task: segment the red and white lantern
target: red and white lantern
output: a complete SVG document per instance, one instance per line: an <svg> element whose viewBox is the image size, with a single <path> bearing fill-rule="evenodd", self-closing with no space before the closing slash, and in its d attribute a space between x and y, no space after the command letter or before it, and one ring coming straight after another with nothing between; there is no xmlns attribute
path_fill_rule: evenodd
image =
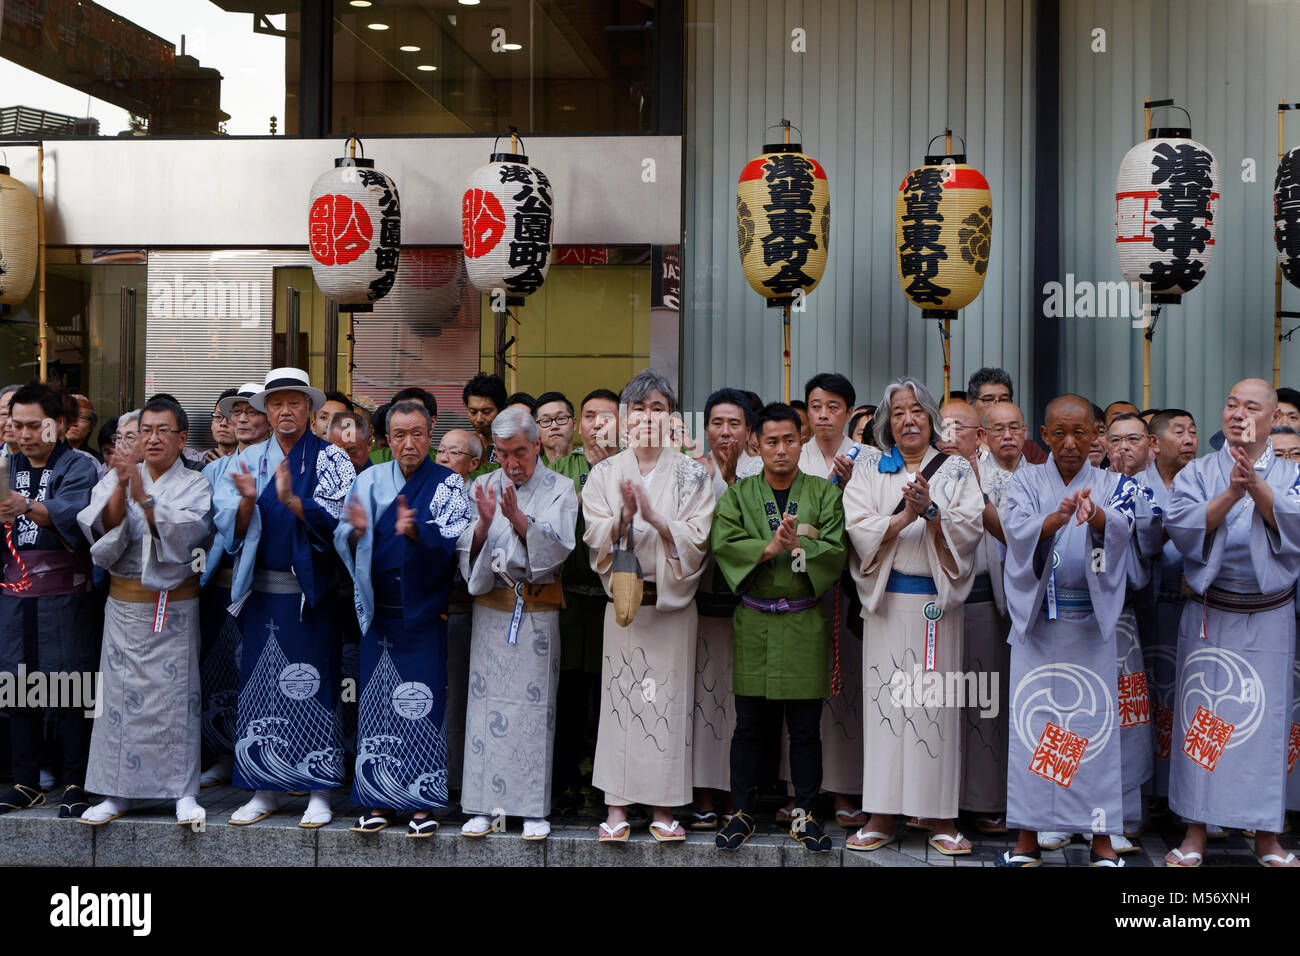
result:
<svg viewBox="0 0 1300 956"><path fill-rule="evenodd" d="M1211 262L1215 241L1217 210L1221 188L1217 161L1208 148L1191 139L1191 128L1151 129L1149 138L1130 149L1121 163L1116 186L1116 242L1121 271L1130 282L1142 282L1156 304L1175 304L1202 281Z"/></svg>
<svg viewBox="0 0 1300 956"><path fill-rule="evenodd" d="M343 311L365 312L392 289L398 267L401 235L401 219L398 192L391 178L374 168L374 160L352 157L336 158L335 167L318 178L312 188L308 216L309 243L314 280L328 298L335 301Z"/></svg>
<svg viewBox="0 0 1300 956"><path fill-rule="evenodd" d="M9 167L0 165L0 305L15 305L24 301L29 294L35 278L38 261L38 230L37 207L35 196L25 184L10 175Z"/></svg>
<svg viewBox="0 0 1300 956"><path fill-rule="evenodd" d="M526 296L537 290L545 280L551 261L554 207L551 184L543 172L530 164L527 156L521 153L492 153L488 164L479 168L470 177L462 200L462 227L464 258L470 282L481 292L489 294L503 293L508 306L522 305Z"/></svg>

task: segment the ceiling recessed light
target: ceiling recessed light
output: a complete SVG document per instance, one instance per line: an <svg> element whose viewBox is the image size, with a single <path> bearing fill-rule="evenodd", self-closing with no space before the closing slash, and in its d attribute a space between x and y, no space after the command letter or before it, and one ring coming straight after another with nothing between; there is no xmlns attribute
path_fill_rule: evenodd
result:
<svg viewBox="0 0 1300 956"><path fill-rule="evenodd" d="M350 5L359 8L367 8L373 6L372 0L350 0Z"/></svg>
<svg viewBox="0 0 1300 956"><path fill-rule="evenodd" d="M385 31L389 29L389 25L384 23L371 23L367 25L369 29L377 31Z"/></svg>
<svg viewBox="0 0 1300 956"><path fill-rule="evenodd" d="M460 5L473 6L479 4L480 0L459 0Z"/></svg>
<svg viewBox="0 0 1300 956"><path fill-rule="evenodd" d="M502 49L508 51L518 51L522 49L522 45L514 42L508 42L503 44Z"/></svg>
<svg viewBox="0 0 1300 956"><path fill-rule="evenodd" d="M426 72L432 72L437 70L437 66L426 64L422 64L416 67L418 70Z"/></svg>
<svg viewBox="0 0 1300 956"><path fill-rule="evenodd" d="M400 51L409 53L418 52L422 49L417 45L404 45L399 47Z"/></svg>

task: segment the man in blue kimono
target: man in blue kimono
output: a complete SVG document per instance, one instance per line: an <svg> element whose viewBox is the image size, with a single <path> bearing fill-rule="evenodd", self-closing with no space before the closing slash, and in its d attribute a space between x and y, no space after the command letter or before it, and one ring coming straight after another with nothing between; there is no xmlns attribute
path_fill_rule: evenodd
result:
<svg viewBox="0 0 1300 956"><path fill-rule="evenodd" d="M1223 447L1187 466L1174 479L1164 526L1183 557L1184 576L1195 597L1188 599L1180 619L1169 789L1169 807L1189 822L1184 842L1166 856L1167 865L1193 868L1201 863L1209 824L1255 831L1255 853L1264 866L1300 866L1296 855L1281 848L1276 835L1284 826L1295 654L1295 590L1300 561L1300 485L1295 464L1276 458L1269 434L1278 399L1270 384L1251 378L1232 386L1222 414Z"/></svg>
<svg viewBox="0 0 1300 956"><path fill-rule="evenodd" d="M249 403L269 417L272 437L243 451L214 495L217 529L236 558L232 587L231 614L241 615L242 646L236 728L234 785L257 791L229 820L236 825L255 823L277 810L286 792L308 790L312 795L299 826L316 829L332 820L327 793L345 780L338 711L340 655L329 587L339 566L333 542L338 519L356 473L346 454L308 429L313 407L323 404L323 392L310 386L306 372L292 367L269 371L262 389Z"/></svg>
<svg viewBox="0 0 1300 956"><path fill-rule="evenodd" d="M0 488L0 552L4 573L0 594L0 672L16 675L23 666L28 676L43 672L94 673L99 660L101 617L92 588L89 545L77 526L77 515L88 503L98 477L93 461L57 439L66 422L63 393L45 384L30 384L11 394L9 431L18 449L7 457L8 479ZM45 716L44 706L12 707L9 718L14 785L0 796L0 813L43 805L46 796L39 786ZM63 786L59 816L79 817L89 806L83 789L91 730L83 701L78 707L52 707L61 746L59 781Z"/></svg>
<svg viewBox="0 0 1300 956"><path fill-rule="evenodd" d="M394 460L371 467L356 480L346 513L335 531L335 545L355 581L356 612L362 633L357 759L351 799L369 809L351 829L368 834L389 826L393 810L413 810L408 836L431 837L438 825L429 811L447 806L447 750L445 725L447 605L455 570L456 543L470 520L470 504L462 477L429 459L433 421L423 403L411 400L396 402L387 413L387 436Z"/></svg>

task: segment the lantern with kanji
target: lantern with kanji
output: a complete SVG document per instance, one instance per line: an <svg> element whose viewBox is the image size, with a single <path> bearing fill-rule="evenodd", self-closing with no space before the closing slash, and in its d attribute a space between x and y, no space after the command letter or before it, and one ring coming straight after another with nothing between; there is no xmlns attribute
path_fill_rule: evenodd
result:
<svg viewBox="0 0 1300 956"><path fill-rule="evenodd" d="M481 292L491 295L503 294L507 306L522 305L526 296L536 291L545 280L551 260L554 204L551 184L543 172L530 164L526 154L492 152L487 163L470 176L462 201L462 233L465 262L470 282Z"/></svg>
<svg viewBox="0 0 1300 956"><path fill-rule="evenodd" d="M763 154L746 164L739 176L736 199L738 244L743 273L752 288L767 300L768 307L785 306L814 289L824 274L828 254L830 221L829 184L826 171L815 159L802 153L800 143L764 144Z"/></svg>
<svg viewBox="0 0 1300 956"><path fill-rule="evenodd" d="M9 167L0 165L0 305L16 305L26 299L34 282L38 259L38 234L37 203L34 195L25 184L9 175Z"/></svg>
<svg viewBox="0 0 1300 956"><path fill-rule="evenodd" d="M336 159L334 168L318 178L312 188L308 216L309 241L314 279L325 295L347 312L366 312L393 288L399 261L401 221L398 193L392 179L375 168L373 160L350 156Z"/></svg>
<svg viewBox="0 0 1300 956"><path fill-rule="evenodd" d="M1293 285L1300 286L1300 146L1288 151L1279 163L1275 179L1274 200L1274 235L1281 272Z"/></svg>
<svg viewBox="0 0 1300 956"><path fill-rule="evenodd" d="M1142 282L1151 293L1152 304L1175 304L1203 280L1212 258L1220 183L1216 158L1205 146L1191 139L1191 128L1151 128L1148 138L1128 151L1120 165L1116 187L1116 242L1121 271L1130 282Z"/></svg>
<svg viewBox="0 0 1300 956"><path fill-rule="evenodd" d="M900 184L896 205L897 272L902 289L909 300L921 308L923 318L954 320L958 311L973 302L981 292L990 262L993 215L991 192L987 181L979 170L967 164L965 154L925 156L924 164L908 173Z"/></svg>

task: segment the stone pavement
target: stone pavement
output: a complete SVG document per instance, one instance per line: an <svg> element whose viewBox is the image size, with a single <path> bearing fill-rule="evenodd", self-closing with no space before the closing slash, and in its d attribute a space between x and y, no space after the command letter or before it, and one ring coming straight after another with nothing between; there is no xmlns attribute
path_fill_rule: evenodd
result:
<svg viewBox="0 0 1300 956"><path fill-rule="evenodd" d="M626 844L602 845L596 841L596 825L602 817L593 793L587 791L587 805L575 823L554 823L548 841L523 842L520 822L512 817L507 831L472 840L458 834L464 814L449 810L439 831L431 839L405 839L405 813L389 828L373 835L348 832L359 811L341 795L335 802L335 821L316 831L296 826L307 797L293 798L284 808L258 824L240 827L227 824L228 815L247 798L247 793L229 786L204 789L198 797L209 813L203 832L175 824L172 801L146 803L122 818L96 828L58 817L54 805L0 816L0 865L40 865L93 867L132 866L697 866L991 866L1013 837L980 835L971 821L961 820L961 828L974 845L972 855L947 857L927 846L925 833L898 825L902 843L867 853L842 850L848 831L834 824L827 828L836 848L825 854L808 853L771 820L777 800L765 800L759 807L759 833L735 854L715 850L712 833L690 833L684 844L657 845L643 824ZM1162 866L1164 855L1182 833L1167 817L1141 835L1140 850L1125 857L1130 866ZM1223 840L1210 840L1205 866L1256 866L1250 841L1235 831ZM1045 866L1088 866L1088 846L1078 837L1063 849L1044 852ZM1287 849L1298 849L1295 837L1282 838Z"/></svg>

